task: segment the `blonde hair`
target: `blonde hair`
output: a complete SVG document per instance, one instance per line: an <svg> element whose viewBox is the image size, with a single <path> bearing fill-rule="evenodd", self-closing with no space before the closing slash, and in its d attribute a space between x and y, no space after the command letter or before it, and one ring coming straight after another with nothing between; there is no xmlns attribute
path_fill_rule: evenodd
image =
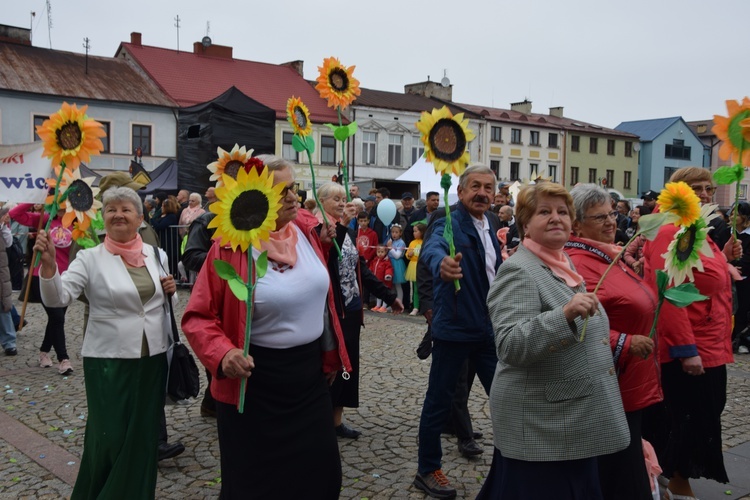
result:
<svg viewBox="0 0 750 500"><path fill-rule="evenodd" d="M677 170L670 176L669 182L684 182L688 184L704 181L709 182L714 185L711 173L709 170L704 168L691 166L692 167L684 167Z"/></svg>
<svg viewBox="0 0 750 500"><path fill-rule="evenodd" d="M538 183L522 188L518 195L515 206L516 227L522 240L525 236L524 231L524 226L528 224L535 213L538 205L539 199L543 197L555 197L564 199L571 218L571 224L575 219L575 212L573 199L569 192L561 185L553 182Z"/></svg>

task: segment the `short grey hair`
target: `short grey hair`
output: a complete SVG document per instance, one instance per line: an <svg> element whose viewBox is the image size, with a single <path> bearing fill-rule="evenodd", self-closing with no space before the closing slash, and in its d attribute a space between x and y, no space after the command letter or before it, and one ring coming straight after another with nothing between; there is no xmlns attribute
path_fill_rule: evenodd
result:
<svg viewBox="0 0 750 500"><path fill-rule="evenodd" d="M285 159L275 155L269 154L263 154L255 156L271 171L277 171L282 170L287 168L291 171L293 180L296 176L295 175L294 165L289 161Z"/></svg>
<svg viewBox="0 0 750 500"><path fill-rule="evenodd" d="M592 183L586 184L578 184L570 191L573 201L576 214L576 220L582 221L587 210L594 206L604 204L611 207L611 198L610 193L603 188Z"/></svg>
<svg viewBox="0 0 750 500"><path fill-rule="evenodd" d="M485 165L480 163L474 163L467 168L459 177L459 185L463 190L467 187L469 175L474 174L489 174L495 177L495 172L491 169Z"/></svg>
<svg viewBox="0 0 750 500"><path fill-rule="evenodd" d="M199 193L195 192L194 192L189 195L189 200L193 200L194 199L200 203L202 202L202 197Z"/></svg>
<svg viewBox="0 0 750 500"><path fill-rule="evenodd" d="M321 202L332 197L336 195L346 198L346 191L344 187L340 184L333 182L329 181L319 186L317 190L317 197Z"/></svg>
<svg viewBox="0 0 750 500"><path fill-rule="evenodd" d="M143 215L143 203L138 195L133 189L126 187L114 187L106 190L102 197L102 212L104 212L106 208L110 203L125 202L129 202L133 204L139 217Z"/></svg>

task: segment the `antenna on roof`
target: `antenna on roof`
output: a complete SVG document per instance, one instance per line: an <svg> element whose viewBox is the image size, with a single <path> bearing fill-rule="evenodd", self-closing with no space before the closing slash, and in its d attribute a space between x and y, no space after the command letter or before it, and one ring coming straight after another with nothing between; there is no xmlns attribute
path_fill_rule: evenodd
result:
<svg viewBox="0 0 750 500"><path fill-rule="evenodd" d="M206 24L206 36L209 36L210 34L210 21L207 21Z"/></svg>
<svg viewBox="0 0 750 500"><path fill-rule="evenodd" d="M48 34L50 49L52 49L51 36L51 29L53 25L51 11L51 2L50 0L46 0L46 10L47 14L48 30Z"/></svg>
<svg viewBox="0 0 750 500"><path fill-rule="evenodd" d="M450 85L450 81L447 76L447 69L444 69L444 77L442 78L440 83L442 87L449 87Z"/></svg>
<svg viewBox="0 0 750 500"><path fill-rule="evenodd" d="M88 55L90 47L89 41L91 40L87 37L85 37L83 46L85 49L85 74L88 74Z"/></svg>
<svg viewBox="0 0 750 500"><path fill-rule="evenodd" d="M179 15L178 15L174 18L175 22L174 26L176 27L177 35L177 50L179 53L179 38L180 20Z"/></svg>
<svg viewBox="0 0 750 500"><path fill-rule="evenodd" d="M34 11L31 11L30 14L30 42L32 41L33 37L33 22L35 15L36 15Z"/></svg>

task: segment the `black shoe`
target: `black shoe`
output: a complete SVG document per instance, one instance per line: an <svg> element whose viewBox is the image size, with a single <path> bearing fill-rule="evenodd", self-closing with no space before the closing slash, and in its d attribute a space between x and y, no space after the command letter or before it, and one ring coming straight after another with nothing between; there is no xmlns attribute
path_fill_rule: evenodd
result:
<svg viewBox="0 0 750 500"><path fill-rule="evenodd" d="M472 433L472 437L474 440L478 440L482 438L484 433L475 431Z"/></svg>
<svg viewBox="0 0 750 500"><path fill-rule="evenodd" d="M414 486L423 491L433 498L448 499L455 498L457 494L456 489L452 487L448 479L443 473L441 469L437 470L424 475L417 473L413 482Z"/></svg>
<svg viewBox="0 0 750 500"><path fill-rule="evenodd" d="M8 356L16 356L17 354L17 350L14 346L13 348L9 348L5 349L5 354Z"/></svg>
<svg viewBox="0 0 750 500"><path fill-rule="evenodd" d="M484 450L472 439L468 440L462 441L460 439L458 442L458 450L464 457L469 458L477 456L483 453Z"/></svg>
<svg viewBox="0 0 750 500"><path fill-rule="evenodd" d="M171 444L166 442L158 444L158 461L166 459L175 457L181 454L185 451L184 445L180 442L176 442Z"/></svg>
<svg viewBox="0 0 750 500"><path fill-rule="evenodd" d="M423 360L428 358L431 354L432 346L432 339L430 329L424 335L417 348L416 353L419 359Z"/></svg>
<svg viewBox="0 0 750 500"><path fill-rule="evenodd" d="M200 410L200 414L202 417L211 418L216 418L216 410L214 409L209 408L205 406L201 405Z"/></svg>
<svg viewBox="0 0 750 500"><path fill-rule="evenodd" d="M352 439L357 439L361 434L361 432L353 429L347 426L347 425L343 423L335 427L336 435L340 437Z"/></svg>

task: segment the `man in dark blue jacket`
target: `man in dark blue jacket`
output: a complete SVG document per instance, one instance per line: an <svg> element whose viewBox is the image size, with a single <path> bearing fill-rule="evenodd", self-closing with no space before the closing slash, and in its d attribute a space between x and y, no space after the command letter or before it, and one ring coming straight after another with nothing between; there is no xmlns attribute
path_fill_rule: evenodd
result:
<svg viewBox="0 0 750 500"><path fill-rule="evenodd" d="M440 433L450 413L451 404L459 376L466 360L471 360L488 395L497 363L492 326L486 303L489 287L502 260L496 233L498 228L490 224L490 218L496 222L494 214L488 213L495 190L495 176L492 170L482 165L475 165L466 169L459 179L458 194L459 202L451 213L453 235L456 252L455 258L450 257L448 244L442 236L447 218L435 220L432 236L425 242L420 256L433 275L432 358L428 387L422 411L419 430L419 451L418 472L414 481L414 485L436 498L453 498L457 494L441 470L442 451ZM459 281L461 289L456 293L454 279Z"/></svg>

